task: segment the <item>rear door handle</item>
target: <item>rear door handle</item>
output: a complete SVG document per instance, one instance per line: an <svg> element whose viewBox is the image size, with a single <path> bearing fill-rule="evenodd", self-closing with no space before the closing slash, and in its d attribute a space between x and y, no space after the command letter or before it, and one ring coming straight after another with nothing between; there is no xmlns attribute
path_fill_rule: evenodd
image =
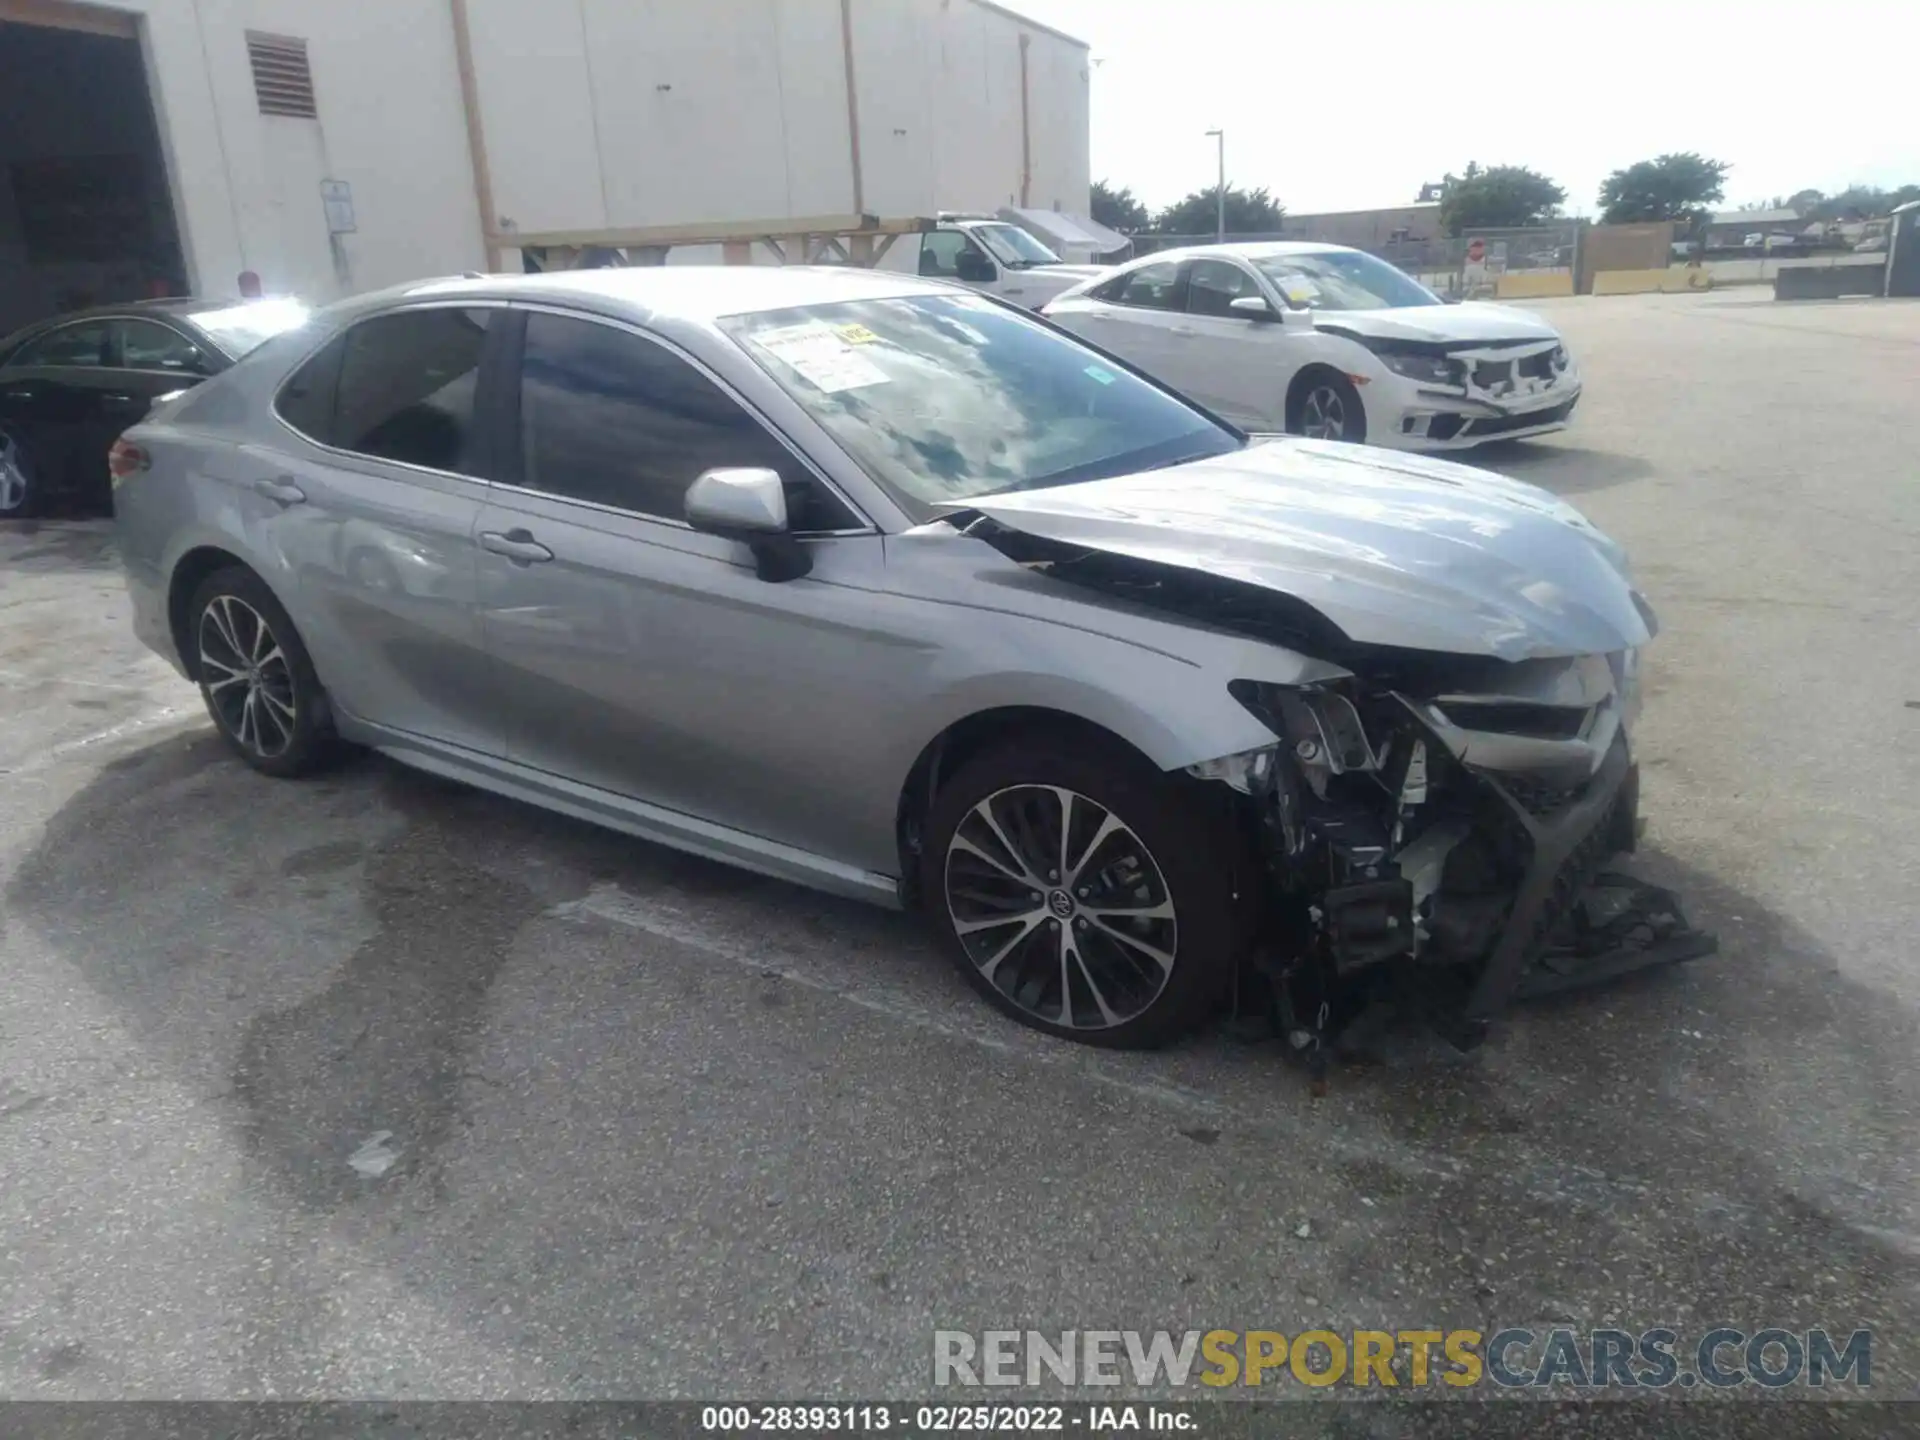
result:
<svg viewBox="0 0 1920 1440"><path fill-rule="evenodd" d="M253 488L258 494L284 505L291 505L303 502L306 498L305 492L289 477L277 477L256 479L253 483Z"/></svg>
<svg viewBox="0 0 1920 1440"><path fill-rule="evenodd" d="M132 405L138 403L137 398L131 394L118 392L107 392L102 395L103 400L110 403L122 405Z"/></svg>
<svg viewBox="0 0 1920 1440"><path fill-rule="evenodd" d="M522 565L545 562L553 559L553 552L535 540L530 532L521 527L505 532L481 532L479 537L482 548Z"/></svg>
<svg viewBox="0 0 1920 1440"><path fill-rule="evenodd" d="M1194 328L1186 326L1175 326L1171 328L1171 333L1178 336L1187 337L1191 337L1197 333Z"/></svg>

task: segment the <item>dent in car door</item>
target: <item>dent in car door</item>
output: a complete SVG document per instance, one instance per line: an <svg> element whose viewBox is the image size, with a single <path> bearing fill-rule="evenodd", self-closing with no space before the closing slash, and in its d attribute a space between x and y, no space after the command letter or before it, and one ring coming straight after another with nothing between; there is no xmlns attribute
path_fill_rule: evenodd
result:
<svg viewBox="0 0 1920 1440"><path fill-rule="evenodd" d="M846 529L858 523L794 456L730 395L681 356L650 339L606 323L536 311L528 316L521 397L524 468L515 487L496 485L481 521L482 613L489 648L499 664L510 759L551 774L868 868L893 868L889 858L855 854L868 818L849 815L844 782L849 757L865 754L860 736L890 709L881 678L913 668L885 664L889 638L876 632L874 595L885 563L879 536L848 533L806 540L814 568L806 578L779 584L758 580L745 545L690 530L681 521L686 486L707 467L767 465L787 476L796 530Z"/></svg>
<svg viewBox="0 0 1920 1440"><path fill-rule="evenodd" d="M499 754L503 745L493 713L495 694L477 617L474 542L489 454L484 428L475 424L476 399L494 311L472 307L422 307L362 320L293 374L275 402L283 420L327 448L290 443L247 451L237 482L264 551L279 554L292 574L298 621L333 702L351 718L487 754Z"/></svg>

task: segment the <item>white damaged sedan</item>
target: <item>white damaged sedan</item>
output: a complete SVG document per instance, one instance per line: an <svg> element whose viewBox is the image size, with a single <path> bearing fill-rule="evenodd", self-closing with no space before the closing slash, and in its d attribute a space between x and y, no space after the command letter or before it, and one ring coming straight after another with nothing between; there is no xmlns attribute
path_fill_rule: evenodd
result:
<svg viewBox="0 0 1920 1440"><path fill-rule="evenodd" d="M1565 427L1581 395L1580 377L1557 331L1535 312L1493 303L1450 304L1385 261L1351 248L1306 242L1263 242L1193 247L1150 254L1064 292L1042 309L1047 318L1146 371L1242 428L1404 448L1461 449L1492 439L1536 437Z"/></svg>

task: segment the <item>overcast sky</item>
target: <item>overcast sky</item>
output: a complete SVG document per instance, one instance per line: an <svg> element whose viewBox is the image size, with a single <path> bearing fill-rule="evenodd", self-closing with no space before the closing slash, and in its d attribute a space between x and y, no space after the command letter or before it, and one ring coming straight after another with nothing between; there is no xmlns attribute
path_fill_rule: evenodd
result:
<svg viewBox="0 0 1920 1440"><path fill-rule="evenodd" d="M1425 0L1005 0L1009 7L1089 42L1092 56L1092 173L1158 207L1214 182L1216 155L1206 129L1225 127L1229 184L1268 187L1287 208L1299 213L1410 202L1421 185L1469 162L1526 164L1566 187L1570 212L1593 214L1599 184L1615 168L1667 151L1694 150L1732 164L1725 204L1732 206L1804 189L1920 182L1920 77L1913 53L1912 0L1827 0L1790 6L1717 0L1554 0L1477 4Z"/></svg>

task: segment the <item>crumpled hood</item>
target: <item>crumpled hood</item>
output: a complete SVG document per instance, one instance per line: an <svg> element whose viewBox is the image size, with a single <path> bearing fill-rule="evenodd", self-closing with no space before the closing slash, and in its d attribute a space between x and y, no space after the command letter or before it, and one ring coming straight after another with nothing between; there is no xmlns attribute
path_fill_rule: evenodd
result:
<svg viewBox="0 0 1920 1440"><path fill-rule="evenodd" d="M1287 438L1256 443L1241 451L1170 468L1065 486L978 498L945 508L977 511L1012 529L1055 541L1233 579L1304 600L1356 642L1513 659L1614 652L1643 644L1656 630L1652 611L1633 588L1623 551L1572 508L1541 489L1463 465L1361 446Z"/></svg>
<svg viewBox="0 0 1920 1440"><path fill-rule="evenodd" d="M1522 309L1498 304L1472 302L1455 305L1436 305L1360 311L1313 311L1315 328L1336 332L1343 331L1368 338L1408 340L1422 343L1545 341L1559 340L1558 331L1539 315Z"/></svg>

